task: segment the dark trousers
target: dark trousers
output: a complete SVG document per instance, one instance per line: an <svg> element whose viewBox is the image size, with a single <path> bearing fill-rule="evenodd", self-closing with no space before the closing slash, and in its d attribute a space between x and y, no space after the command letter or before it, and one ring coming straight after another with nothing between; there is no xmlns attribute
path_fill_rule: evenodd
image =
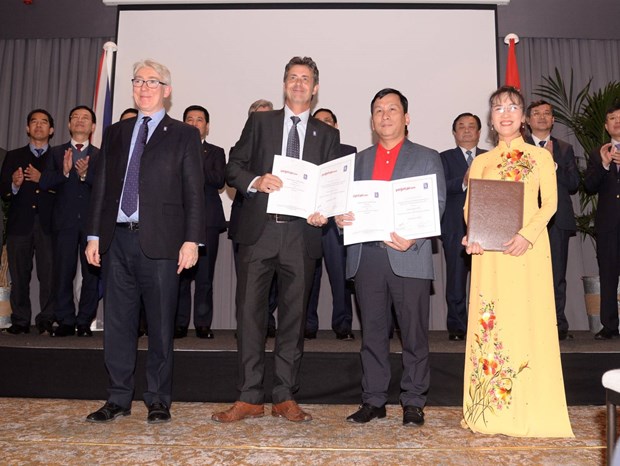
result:
<svg viewBox="0 0 620 466"><path fill-rule="evenodd" d="M566 293L566 275L568 256L569 241L574 232L558 228L555 224L548 227L552 264L554 290L558 331L564 332L568 331L569 325L565 315Z"/></svg>
<svg viewBox="0 0 620 466"><path fill-rule="evenodd" d="M33 265L33 257L36 258L36 271L39 282L39 292L40 312L35 318L36 325L45 322L52 322L54 318L53 281L53 263L52 236L44 232L41 227L38 216L36 215L32 231L26 235L7 235L7 253L8 265L11 281L10 303L12 309L11 320L13 325L30 326L32 313L30 297L30 284Z"/></svg>
<svg viewBox="0 0 620 466"><path fill-rule="evenodd" d="M194 327L211 327L213 318L213 280L219 244L219 230L215 228L208 228L205 247L199 248L199 257L197 265L182 272L180 276L178 301L175 326L188 328L190 322L191 308L191 281L195 281L194 296Z"/></svg>
<svg viewBox="0 0 620 466"><path fill-rule="evenodd" d="M313 276L315 261L308 256L303 234L305 220L298 220L287 223L268 222L260 238L254 245L240 245L238 253L238 277L236 294L238 349L240 368L240 401L259 405L266 400L263 383L265 364L265 342L268 317L266 312L269 292L274 274L277 274L279 299L278 312L278 330L274 351L274 378L271 402L278 403L292 399L299 386L298 377L304 341L305 312Z"/></svg>
<svg viewBox="0 0 620 466"><path fill-rule="evenodd" d="M333 219L330 219L328 223L323 229L322 244L325 263L331 287L332 295L332 329L338 333L350 332L352 323L352 294L346 284L346 249L343 244L342 238ZM319 326L318 313L318 306L322 273L322 260L318 259L316 263L314 278L308 305L306 323L306 331L316 332Z"/></svg>
<svg viewBox="0 0 620 466"><path fill-rule="evenodd" d="M613 230L602 233L597 233L597 259L599 267L601 304L600 305L600 316L602 325L607 329L613 331L617 331L619 326L618 309L618 295L617 291L620 271L620 227Z"/></svg>
<svg viewBox="0 0 620 466"><path fill-rule="evenodd" d="M275 312L278 306L277 276L274 274L270 288L269 292L268 307L267 311L268 315L268 328L276 330ZM238 261L238 256L239 244L233 240L233 252L235 267L235 271L237 275L239 268Z"/></svg>
<svg viewBox="0 0 620 466"><path fill-rule="evenodd" d="M442 235L442 242L446 264L446 292L447 314L447 328L450 333L460 333L465 334L467 329L467 278L471 268L471 260L461 243L462 235L448 234Z"/></svg>
<svg viewBox="0 0 620 466"><path fill-rule="evenodd" d="M174 321L178 292L177 260L151 259L145 256L140 247L138 232L116 227L110 248L103 257L103 275L105 284L104 305L104 358L109 377L108 401L126 408L130 407L133 396L141 296L144 302L148 329L148 348L146 366L146 390L142 397L147 405L160 401L170 407L172 385Z"/></svg>
<svg viewBox="0 0 620 466"><path fill-rule="evenodd" d="M55 320L60 324L74 326L89 326L96 316L98 301L99 270L95 267L89 265L85 257L86 235L78 228L71 228L54 232L54 279L56 295L55 300ZM75 312L74 291L74 280L77 270L78 258L80 262L82 279L77 317Z"/></svg>
<svg viewBox="0 0 620 466"><path fill-rule="evenodd" d="M400 277L394 274L391 268L386 249L364 245L358 271L355 277L356 294L361 310L362 339L361 356L363 373L362 382L362 401L376 407L385 405L388 398L388 389L391 376L389 356L389 338L391 305L393 304L400 327L403 350L402 355L403 371L400 384L401 391L400 401L403 406L425 407L430 381L429 348L428 339L431 280Z"/></svg>

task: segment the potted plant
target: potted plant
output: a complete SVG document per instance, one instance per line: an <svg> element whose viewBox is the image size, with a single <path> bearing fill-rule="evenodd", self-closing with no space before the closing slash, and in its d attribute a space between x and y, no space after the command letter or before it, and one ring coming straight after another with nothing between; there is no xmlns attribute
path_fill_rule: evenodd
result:
<svg viewBox="0 0 620 466"><path fill-rule="evenodd" d="M584 159L578 162L581 181L578 190L580 210L576 215L577 228L583 239L589 238L595 246L594 220L596 212L598 196L587 193L583 185L583 181L590 153L610 140L605 128L606 112L609 107L620 98L620 82L610 82L604 88L594 91L590 90L592 78L580 91L574 91L572 70L569 83L563 80L557 67L554 76L543 77L543 84L534 91L535 94L547 100L553 105L555 120L568 128L574 135L584 151ZM583 277L586 305L591 332L597 333L601 327L599 316L600 300L600 286L599 277Z"/></svg>

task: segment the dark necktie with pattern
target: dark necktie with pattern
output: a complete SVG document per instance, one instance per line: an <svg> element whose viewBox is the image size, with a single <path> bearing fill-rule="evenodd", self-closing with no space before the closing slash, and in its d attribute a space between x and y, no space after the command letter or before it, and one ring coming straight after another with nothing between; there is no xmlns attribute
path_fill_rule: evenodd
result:
<svg viewBox="0 0 620 466"><path fill-rule="evenodd" d="M44 149L38 148L36 148L35 151L37 154L37 158L40 158L44 152Z"/></svg>
<svg viewBox="0 0 620 466"><path fill-rule="evenodd" d="M471 163L472 163L474 158L471 150L467 150L466 153L467 157L466 161L469 167L470 165L471 167Z"/></svg>
<svg viewBox="0 0 620 466"><path fill-rule="evenodd" d="M296 116L292 116L290 117L293 122L293 126L290 130L288 135L286 157L293 157L299 159L300 155L300 143L299 134L297 128L298 123L300 122L300 118Z"/></svg>
<svg viewBox="0 0 620 466"><path fill-rule="evenodd" d="M140 160L146 144L148 135L148 123L152 117L145 116L142 120L134 146L131 158L125 179L121 209L128 217L135 213L137 209L139 181Z"/></svg>
<svg viewBox="0 0 620 466"><path fill-rule="evenodd" d="M539 140L539 146L541 147L545 147L546 143L546 141L545 140L541 140L540 142Z"/></svg>

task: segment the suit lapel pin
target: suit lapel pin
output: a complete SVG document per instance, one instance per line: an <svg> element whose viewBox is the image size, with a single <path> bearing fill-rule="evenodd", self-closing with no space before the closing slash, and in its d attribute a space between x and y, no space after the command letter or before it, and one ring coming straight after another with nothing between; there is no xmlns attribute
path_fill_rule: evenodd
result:
<svg viewBox="0 0 620 466"><path fill-rule="evenodd" d="M317 135L316 131L314 129L312 135L313 133L313 137L316 137Z"/></svg>
<svg viewBox="0 0 620 466"><path fill-rule="evenodd" d="M164 132L168 131L167 130L167 126L164 126L163 129Z"/></svg>

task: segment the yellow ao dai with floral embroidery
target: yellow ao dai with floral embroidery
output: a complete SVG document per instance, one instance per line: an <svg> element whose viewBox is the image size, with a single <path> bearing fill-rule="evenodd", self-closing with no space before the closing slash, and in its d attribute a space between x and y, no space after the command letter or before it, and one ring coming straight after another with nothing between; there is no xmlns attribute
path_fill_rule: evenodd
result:
<svg viewBox="0 0 620 466"><path fill-rule="evenodd" d="M475 158L470 170L470 179L505 180L524 183L524 227L518 232L532 244L525 254L517 258L496 251L472 256L472 265L464 380L463 423L474 432L529 437L573 437L567 410L556 322L549 241L546 226L556 209L557 201L555 167L552 155L546 150L525 143L522 138L517 138L508 146L502 142L494 149ZM539 188L541 203L539 207Z"/></svg>

